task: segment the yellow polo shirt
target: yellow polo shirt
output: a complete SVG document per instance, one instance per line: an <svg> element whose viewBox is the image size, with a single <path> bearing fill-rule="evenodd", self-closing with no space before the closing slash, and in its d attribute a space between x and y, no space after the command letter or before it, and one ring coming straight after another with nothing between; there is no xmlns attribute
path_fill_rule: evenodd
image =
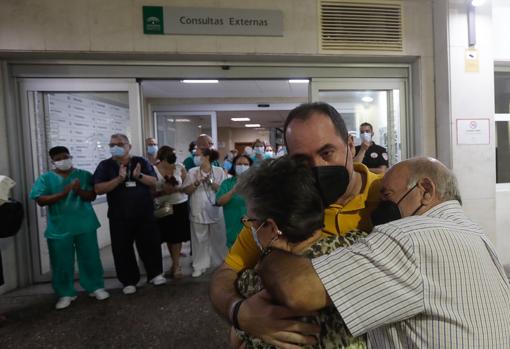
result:
<svg viewBox="0 0 510 349"><path fill-rule="evenodd" d="M367 232L372 230L370 215L372 211L378 204L380 200L380 192L381 180L384 174L377 174L370 172L366 166L360 163L354 163L354 170L362 175L365 179L365 185L361 192L344 206L336 204L333 204L326 208L324 218L324 229L325 233L340 235L344 235L348 232L354 229L358 229ZM225 259L225 263L235 271L240 271L247 268L254 268L260 257L260 251L255 242L249 229L243 227L237 239Z"/></svg>

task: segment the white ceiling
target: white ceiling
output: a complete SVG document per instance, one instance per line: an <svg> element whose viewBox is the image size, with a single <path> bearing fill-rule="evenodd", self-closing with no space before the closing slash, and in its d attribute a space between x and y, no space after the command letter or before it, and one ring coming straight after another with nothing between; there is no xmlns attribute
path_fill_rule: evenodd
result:
<svg viewBox="0 0 510 349"><path fill-rule="evenodd" d="M142 82L143 93L145 98L256 98L279 97L283 98L296 97L306 98L308 95L308 84L292 84L285 80L223 80L216 84L193 84L183 83L178 80L148 80Z"/></svg>
<svg viewBox="0 0 510 349"><path fill-rule="evenodd" d="M285 80L225 80L215 84L189 84L176 80L148 80L142 82L143 94L145 98L171 99L172 103L157 102L151 109L161 115L167 112L182 112L215 111L217 115L217 121L218 127L243 127L247 123L256 123L265 128L277 127L282 128L288 112L300 103L289 103L287 98L295 98L305 103L308 99L308 92L309 84L292 84ZM371 96L376 101L383 96L377 91L361 91L323 91L322 98L326 101L341 106L340 112L352 112L355 106L360 104L362 96ZM235 104L231 103L217 104L197 104L191 99L207 99L214 98L219 99L223 98L232 100L237 98L254 100L261 104L270 104L269 108L262 108L255 104ZM235 122L230 119L234 117L247 117L252 119L248 122ZM277 98L282 98L282 103L267 103L266 97L273 101Z"/></svg>

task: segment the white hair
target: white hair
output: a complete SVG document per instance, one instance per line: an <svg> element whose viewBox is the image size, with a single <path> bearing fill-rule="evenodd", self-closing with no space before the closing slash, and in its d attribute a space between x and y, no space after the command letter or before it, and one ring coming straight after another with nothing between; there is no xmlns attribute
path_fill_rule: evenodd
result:
<svg viewBox="0 0 510 349"><path fill-rule="evenodd" d="M461 197L456 177L452 171L439 161L436 159L428 157L418 157L404 161L410 172L408 184L408 189L410 189L416 185L420 179L426 177L430 178L435 185L439 199L443 201L456 200L462 203Z"/></svg>

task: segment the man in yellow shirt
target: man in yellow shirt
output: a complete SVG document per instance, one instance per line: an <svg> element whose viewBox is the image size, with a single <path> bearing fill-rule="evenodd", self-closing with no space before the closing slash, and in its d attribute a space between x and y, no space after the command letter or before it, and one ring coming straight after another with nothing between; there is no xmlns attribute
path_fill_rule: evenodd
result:
<svg viewBox="0 0 510 349"><path fill-rule="evenodd" d="M349 138L344 121L339 113L331 106L325 103L304 103L290 112L285 123L284 130L285 139L289 155L299 154L309 156L325 207L324 230L330 233L342 235L353 229L360 229L368 232L372 229L370 214L379 202L380 176L370 172L366 166L353 163L352 142ZM284 307L273 305L263 291L243 301L236 289L234 283L240 270L254 267L259 259L261 253L248 229L243 229L224 262L213 275L210 286L210 298L217 312L231 323L255 337L261 338L266 342L278 346L288 343L303 344L312 343L310 338L301 334L317 331L317 326L288 319L306 314L297 314ZM242 319L249 319L239 324L232 316L242 314Z"/></svg>

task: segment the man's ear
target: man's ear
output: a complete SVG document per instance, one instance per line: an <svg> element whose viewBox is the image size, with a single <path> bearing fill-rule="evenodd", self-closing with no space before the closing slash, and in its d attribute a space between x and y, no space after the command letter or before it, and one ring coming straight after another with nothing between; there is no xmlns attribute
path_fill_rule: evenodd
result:
<svg viewBox="0 0 510 349"><path fill-rule="evenodd" d="M348 143L347 143L350 153L351 153L351 157L354 158L356 151L354 143L354 139L353 135L349 135L348 138Z"/></svg>
<svg viewBox="0 0 510 349"><path fill-rule="evenodd" d="M420 179L418 183L418 188L423 192L423 196L422 197L421 202L423 205L427 205L434 201L436 197L437 192L436 187L433 181L428 177L423 177L425 178Z"/></svg>

